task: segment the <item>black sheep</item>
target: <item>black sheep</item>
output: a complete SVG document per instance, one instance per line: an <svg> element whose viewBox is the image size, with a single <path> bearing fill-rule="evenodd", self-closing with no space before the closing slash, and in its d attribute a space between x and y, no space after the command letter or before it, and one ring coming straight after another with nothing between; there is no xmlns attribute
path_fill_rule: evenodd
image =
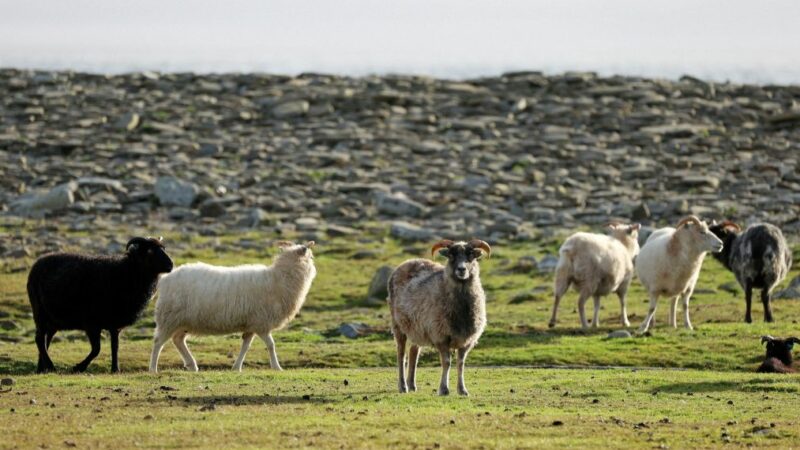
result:
<svg viewBox="0 0 800 450"><path fill-rule="evenodd" d="M63 330L84 330L91 344L91 351L87 357L72 369L77 372L83 372L100 351L101 330L108 330L111 338L112 372L119 372L118 355L119 334L122 328L131 325L138 319L156 290L159 275L172 271L173 263L167 254L160 239L134 237L126 244L126 254L118 256L87 255L66 253L54 253L39 258L33 266L29 275L27 288L36 327L36 342L39 354L37 373L54 371L54 365L48 354L48 348L56 332Z"/></svg>
<svg viewBox="0 0 800 450"><path fill-rule="evenodd" d="M791 354L794 343L800 343L800 339L793 337L785 339L778 339L771 336L763 336L761 339L762 344L766 343L766 360L758 367L757 372L768 373L794 373L792 353Z"/></svg>
<svg viewBox="0 0 800 450"><path fill-rule="evenodd" d="M783 234L776 226L766 223L752 225L742 232L739 226L729 221L718 224L713 224L708 229L723 241L724 246L722 252L711 254L733 273L745 292L746 308L745 322L752 323L751 311L752 293L754 288L761 288L761 299L764 309L764 321L773 322L770 300L771 291L785 278L791 268L792 256Z"/></svg>

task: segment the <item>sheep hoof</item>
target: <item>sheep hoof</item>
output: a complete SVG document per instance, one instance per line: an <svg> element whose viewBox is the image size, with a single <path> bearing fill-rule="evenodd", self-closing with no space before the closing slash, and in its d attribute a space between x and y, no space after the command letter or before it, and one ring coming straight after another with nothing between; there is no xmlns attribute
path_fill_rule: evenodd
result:
<svg viewBox="0 0 800 450"><path fill-rule="evenodd" d="M550 321L548 324L548 328L554 328L556 326L556 322L554 321Z"/></svg>
<svg viewBox="0 0 800 450"><path fill-rule="evenodd" d="M459 395L464 396L469 396L469 393L466 388L459 388L458 391Z"/></svg>
<svg viewBox="0 0 800 450"><path fill-rule="evenodd" d="M409 392L408 391L408 389L406 385L404 384L398 384L398 389L400 394Z"/></svg>
<svg viewBox="0 0 800 450"><path fill-rule="evenodd" d="M72 367L72 372L75 373L82 373L86 371L87 369L87 367L79 364Z"/></svg>
<svg viewBox="0 0 800 450"><path fill-rule="evenodd" d="M631 325L631 323L627 320L626 319L623 323L623 326L626 327L630 327Z"/></svg>
<svg viewBox="0 0 800 450"><path fill-rule="evenodd" d="M411 392L416 392L417 390L416 384L413 383L408 385L408 391Z"/></svg>
<svg viewBox="0 0 800 450"><path fill-rule="evenodd" d="M440 387L438 391L438 395L441 396L448 396L449 394L449 388L445 387Z"/></svg>
<svg viewBox="0 0 800 450"><path fill-rule="evenodd" d="M745 322L748 323L752 323L752 318L750 317L745 317Z"/></svg>

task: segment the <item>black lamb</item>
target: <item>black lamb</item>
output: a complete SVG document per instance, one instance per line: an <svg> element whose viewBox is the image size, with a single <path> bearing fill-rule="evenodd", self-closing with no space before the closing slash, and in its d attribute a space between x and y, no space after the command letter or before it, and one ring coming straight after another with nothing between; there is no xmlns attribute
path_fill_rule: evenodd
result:
<svg viewBox="0 0 800 450"><path fill-rule="evenodd" d="M781 231L776 226L766 223L750 225L743 233L739 226L729 221L718 224L713 224L708 229L723 241L724 246L722 252L711 254L733 273L745 292L746 307L745 322L752 323L751 310L752 292L754 288L761 288L761 299L764 309L764 321L773 322L770 300L771 291L787 276L792 264L792 254Z"/></svg>
<svg viewBox="0 0 800 450"><path fill-rule="evenodd" d="M766 343L766 360L758 367L757 372L768 373L794 373L792 353L794 343L800 343L800 339L793 337L785 339L778 339L771 336L764 336L760 339L762 344Z"/></svg>
<svg viewBox="0 0 800 450"><path fill-rule="evenodd" d="M36 261L29 274L27 288L36 327L36 342L39 354L37 369L38 373L54 371L54 365L48 354L48 349L55 334L61 330L85 330L91 345L91 351L87 357L72 369L77 372L84 372L93 359L99 354L101 331L108 330L110 334L112 358L111 372L119 372L118 357L119 334L122 328L131 325L138 319L155 292L159 275L172 271L173 262L166 253L161 239L134 237L127 243L125 254L119 256L89 255L66 253L56 253L43 256Z"/></svg>

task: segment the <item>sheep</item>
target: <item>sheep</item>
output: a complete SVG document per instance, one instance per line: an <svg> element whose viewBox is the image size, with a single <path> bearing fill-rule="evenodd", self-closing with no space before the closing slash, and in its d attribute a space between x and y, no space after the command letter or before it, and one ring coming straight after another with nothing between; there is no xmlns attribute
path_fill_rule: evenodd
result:
<svg viewBox="0 0 800 450"><path fill-rule="evenodd" d="M282 370L277 357L272 331L282 328L295 317L303 305L316 273L312 251L313 240L301 245L280 240L277 244L280 250L272 265L244 265L232 267L223 267L200 263L184 264L161 280L155 311L156 328L149 370L157 373L160 353L167 340L171 338L179 352L186 368L192 371L198 371L197 363L186 344L188 334L205 335L215 335L242 332L242 344L240 352L233 365L233 370L241 371L245 356L256 334L267 344L271 369Z"/></svg>
<svg viewBox="0 0 800 450"><path fill-rule="evenodd" d="M137 321L156 289L159 276L172 270L173 262L167 254L162 239L134 237L127 243L125 255L118 256L56 253L43 256L34 263L28 278L27 289L36 328L35 340L39 353L37 373L54 371L55 367L48 354L50 343L57 332L63 330L80 330L85 331L91 345L91 351L85 359L73 367L74 372L84 372L93 359L99 354L101 330L107 330L110 334L112 355L111 372L119 372L118 356L119 336L121 330Z"/></svg>
<svg viewBox="0 0 800 450"><path fill-rule="evenodd" d="M764 373L793 373L796 371L793 365L792 350L794 343L800 343L800 339L793 337L785 339L778 339L768 335L761 338L761 343L766 345L766 360L758 367L757 372Z"/></svg>
<svg viewBox="0 0 800 450"><path fill-rule="evenodd" d="M670 306L669 325L677 328L676 314L678 298L682 299L684 318L684 324L687 329L693 329L689 315L689 301L697 281L705 254L710 251L716 253L721 251L723 247L722 241L709 231L708 226L692 214L680 220L676 228L668 227L659 229L652 233L642 247L635 263L637 275L649 295L650 300L648 313L639 329L639 333L645 333L653 323L658 297L665 296L672 299Z"/></svg>
<svg viewBox="0 0 800 450"><path fill-rule="evenodd" d="M571 235L562 245L559 250L560 258L555 272L554 289L554 302L552 314L549 324L550 329L556 325L558 308L561 299L572 283L579 293L579 314L582 328L588 327L585 315L585 304L590 295L594 300L594 315L592 323L593 328L599 326L600 297L615 291L619 298L621 309L621 321L623 326L630 326L626 309L626 293L633 276L633 261L639 252L638 235L640 224L627 225L609 222L608 227L611 235L596 234L580 232Z"/></svg>
<svg viewBox="0 0 800 450"><path fill-rule="evenodd" d="M398 384L399 392L416 391L415 375L420 346L432 346L439 351L442 372L438 395L449 395L449 372L451 364L451 349L457 349L458 393L464 396L469 395L464 382L464 363L469 352L476 344L486 325L485 296L480 279L479 259L491 253L491 246L482 240L473 239L468 242L445 240L435 243L430 251L433 258L436 253L447 258L446 266L424 259L410 259L398 266L391 274L388 283L388 301L391 313L391 326L397 346ZM405 348L408 338L411 342L408 357L408 377L404 379Z"/></svg>
<svg viewBox="0 0 800 450"><path fill-rule="evenodd" d="M745 292L746 307L745 322L752 323L751 308L753 288L760 288L765 322L774 322L770 302L771 291L787 276L792 264L792 254L780 229L773 225L766 223L750 225L743 233L738 224L728 221L709 226L710 231L723 241L724 247L722 251L712 255L733 273Z"/></svg>

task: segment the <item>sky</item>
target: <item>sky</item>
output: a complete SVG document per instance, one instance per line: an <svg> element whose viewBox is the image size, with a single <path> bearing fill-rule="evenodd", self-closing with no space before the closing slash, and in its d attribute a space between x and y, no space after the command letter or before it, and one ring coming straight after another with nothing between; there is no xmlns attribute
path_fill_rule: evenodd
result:
<svg viewBox="0 0 800 450"><path fill-rule="evenodd" d="M794 0L437 0L141 0L133 1L105 0L0 0L0 67L57 69L112 73L145 70L215 72L264 72L288 74L322 72L351 75L408 73L457 78L493 75L512 70L540 70L550 74L571 70L593 70L605 75L618 74L673 78L686 74L722 81L800 84L800 1Z"/></svg>

